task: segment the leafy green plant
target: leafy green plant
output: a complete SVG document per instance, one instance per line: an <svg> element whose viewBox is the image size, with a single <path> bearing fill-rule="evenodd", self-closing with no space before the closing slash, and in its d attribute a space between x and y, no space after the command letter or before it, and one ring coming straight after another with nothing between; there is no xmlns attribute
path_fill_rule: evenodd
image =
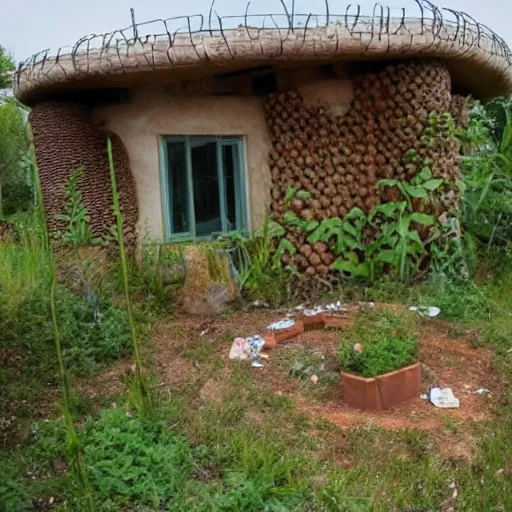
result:
<svg viewBox="0 0 512 512"><path fill-rule="evenodd" d="M194 467L188 443L183 437L173 432L165 422L161 421L127 417L123 409L114 409L103 412L97 421L91 421L86 427L84 434L88 467L91 483L96 495L100 501L119 505L129 503L149 504L157 509L170 503L172 498L186 482Z"/></svg>
<svg viewBox="0 0 512 512"><path fill-rule="evenodd" d="M363 211L356 207L349 212L343 219L337 218L324 219L320 224L308 237L308 243L314 243L319 241L328 242L332 242L332 246L333 250L336 255L342 255L348 251L352 251L358 249L362 249L362 231L366 223L366 217Z"/></svg>
<svg viewBox="0 0 512 512"><path fill-rule="evenodd" d="M79 168L71 175L66 184L66 204L63 213L56 216L58 220L62 221L66 225L65 229L57 234L57 239L63 244L68 245L75 249L85 246L96 245L100 243L100 240L94 238L90 227L90 217L88 216L87 209L83 204L82 199L82 194L79 188L79 182L84 172L84 168Z"/></svg>
<svg viewBox="0 0 512 512"><path fill-rule="evenodd" d="M394 269L401 282L409 282L411 278L418 270L419 257L426 252L424 243L421 239L417 229L414 229L414 223L425 226L432 226L437 222L433 216L408 210L408 202L391 202L375 207L369 215L369 222L373 221L377 216L381 216L384 220L380 228L380 235L375 243L369 246L367 250L376 261L388 264Z"/></svg>
<svg viewBox="0 0 512 512"><path fill-rule="evenodd" d="M416 362L417 355L419 347L417 339L412 333L402 317L390 313L372 312L363 312L358 314L352 327L343 330L339 351L340 368L344 371L367 377L373 377L397 370Z"/></svg>
<svg viewBox="0 0 512 512"><path fill-rule="evenodd" d="M126 313L117 307L102 300L99 305L99 318L97 317L95 305L62 287L58 287L55 294L56 311L59 319L63 359L68 369L76 374L85 375L92 375L104 366L129 353L130 347L130 335ZM53 335L51 321L48 316L49 304L48 297L36 290L20 307L16 315L3 324L4 341L6 346L32 352L40 359L45 358L51 349Z"/></svg>
<svg viewBox="0 0 512 512"><path fill-rule="evenodd" d="M461 158L461 167L464 174L463 188L462 215L461 214L463 228L474 236L481 244L485 244L487 251L494 245L505 245L512 235L512 104L505 99L498 99L485 108L475 101L472 108L470 123L467 129L459 132L458 136L463 145L463 154Z"/></svg>
<svg viewBox="0 0 512 512"><path fill-rule="evenodd" d="M422 159L415 150L410 149L403 158L415 171L418 166L422 167L413 178L408 182L403 180L391 179L380 180L378 184L381 187L397 187L408 204L408 208L412 211L412 199L421 199L430 201L431 197L431 193L437 190L443 184L444 180L440 178L433 178L430 158Z"/></svg>
<svg viewBox="0 0 512 512"><path fill-rule="evenodd" d="M221 242L233 261L240 289L255 299L261 299L275 303L281 302L286 295L289 284L289 277L296 274L296 269L289 265L283 266L281 260L285 254L293 255L297 248L284 236L285 230L281 225L273 221L267 216L261 229L255 230L251 237L246 237L241 233L231 233L222 237Z"/></svg>

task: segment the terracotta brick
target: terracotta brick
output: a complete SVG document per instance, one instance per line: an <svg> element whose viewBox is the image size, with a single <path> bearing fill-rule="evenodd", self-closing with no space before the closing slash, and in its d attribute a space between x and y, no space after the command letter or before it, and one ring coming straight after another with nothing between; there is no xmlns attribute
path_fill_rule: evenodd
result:
<svg viewBox="0 0 512 512"><path fill-rule="evenodd" d="M301 315L299 320L303 322L304 330L319 328L323 328L325 325L326 319L329 315L326 313L319 313L313 316L307 315Z"/></svg>
<svg viewBox="0 0 512 512"><path fill-rule="evenodd" d="M265 334L264 337L269 333L273 335L277 343L281 343L291 339L303 333L304 331L304 323L300 320L296 320L294 325L290 328L286 329L271 331Z"/></svg>
<svg viewBox="0 0 512 512"><path fill-rule="evenodd" d="M264 334L263 338L265 342L264 348L268 350L271 350L277 347L277 341L274 334L271 332L266 332L268 333Z"/></svg>
<svg viewBox="0 0 512 512"><path fill-rule="evenodd" d="M353 321L351 318L339 316L335 316L328 314L325 319L325 328L341 328L350 327L353 325Z"/></svg>
<svg viewBox="0 0 512 512"><path fill-rule="evenodd" d="M359 409L370 411L380 411L385 410L406 401L419 395L421 388L421 366L419 362L402 369L373 378L366 378L351 374L342 372L342 380L345 396L345 402L352 407Z"/></svg>

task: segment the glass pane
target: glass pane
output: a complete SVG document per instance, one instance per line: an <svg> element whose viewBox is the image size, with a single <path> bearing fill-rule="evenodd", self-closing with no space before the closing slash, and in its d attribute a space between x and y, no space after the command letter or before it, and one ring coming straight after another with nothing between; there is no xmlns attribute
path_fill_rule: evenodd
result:
<svg viewBox="0 0 512 512"><path fill-rule="evenodd" d="M185 233L189 231L188 210L188 194L186 164L185 142L167 142L168 166L169 171L168 175L169 183L170 205L171 233Z"/></svg>
<svg viewBox="0 0 512 512"><path fill-rule="evenodd" d="M217 166L217 143L210 138L194 137L190 139L192 158L192 169L194 196L194 200L196 231L196 236L206 236L214 232L222 231L222 226L220 212L219 188Z"/></svg>
<svg viewBox="0 0 512 512"><path fill-rule="evenodd" d="M227 227L228 231L236 230L238 226L237 203L236 191L238 190L238 147L235 145L228 145L224 144L222 147L224 172L224 180L226 203Z"/></svg>

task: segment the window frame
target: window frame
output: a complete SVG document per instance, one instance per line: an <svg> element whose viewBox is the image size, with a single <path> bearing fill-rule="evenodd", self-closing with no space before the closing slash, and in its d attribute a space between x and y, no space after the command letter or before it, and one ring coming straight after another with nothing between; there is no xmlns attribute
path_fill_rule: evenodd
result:
<svg viewBox="0 0 512 512"><path fill-rule="evenodd" d="M162 215L163 237L165 241L187 241L212 240L223 234L235 231L249 232L247 170L245 152L245 137L236 135L222 136L198 135L160 135L159 140L160 172L160 180ZM196 236L196 230L192 163L191 142L195 138L199 138L216 144L217 172L219 187L218 191L220 204L222 231L203 236ZM173 219L172 193L170 183L170 175L171 171L169 167L167 146L169 142L185 143L185 161L187 181L188 205L187 212L189 231L182 233L172 233ZM224 146L232 146L236 147L239 172L234 172L235 186L235 217L237 225L235 230L228 231L226 223L226 190L224 186L224 177L223 154L222 150ZM236 184L237 177L241 183Z"/></svg>

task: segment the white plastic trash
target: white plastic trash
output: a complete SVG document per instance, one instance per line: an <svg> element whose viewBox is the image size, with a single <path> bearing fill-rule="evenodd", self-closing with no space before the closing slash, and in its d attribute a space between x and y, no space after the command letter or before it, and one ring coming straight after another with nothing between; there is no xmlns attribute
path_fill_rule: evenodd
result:
<svg viewBox="0 0 512 512"><path fill-rule="evenodd" d="M424 317L433 318L437 317L441 313L441 309L438 307L432 306L430 307L412 306L410 308L409 306L409 311L416 312L421 316Z"/></svg>
<svg viewBox="0 0 512 512"><path fill-rule="evenodd" d="M284 330L293 327L295 324L295 320L291 319L284 319L275 322L267 326L267 329L270 330L276 331L277 330Z"/></svg>
<svg viewBox="0 0 512 512"><path fill-rule="evenodd" d="M435 406L439 408L460 408L460 403L459 399L455 397L451 388L440 388L434 385L429 391L429 401Z"/></svg>

